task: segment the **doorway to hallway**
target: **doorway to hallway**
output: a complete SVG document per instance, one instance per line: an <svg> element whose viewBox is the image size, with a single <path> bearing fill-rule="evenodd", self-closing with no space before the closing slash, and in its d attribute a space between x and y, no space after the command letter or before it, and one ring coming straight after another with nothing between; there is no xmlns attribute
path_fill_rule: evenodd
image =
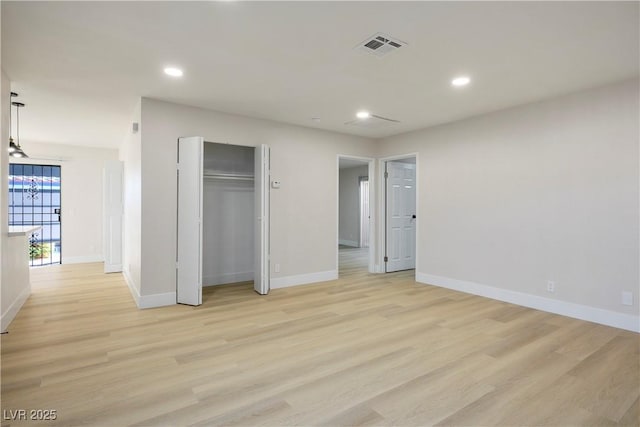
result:
<svg viewBox="0 0 640 427"><path fill-rule="evenodd" d="M373 259L375 243L372 232L373 222L372 217L373 159L339 155L338 160L338 180L337 257L338 275L341 276L358 272L373 272L374 259Z"/></svg>

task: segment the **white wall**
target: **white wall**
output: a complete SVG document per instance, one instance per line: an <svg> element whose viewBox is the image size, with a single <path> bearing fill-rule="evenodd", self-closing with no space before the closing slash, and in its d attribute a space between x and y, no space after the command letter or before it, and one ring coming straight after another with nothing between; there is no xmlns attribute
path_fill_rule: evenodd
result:
<svg viewBox="0 0 640 427"><path fill-rule="evenodd" d="M10 130L9 120L10 82L2 69L0 81L0 138L4 147L0 150L0 209L0 258L1 262L0 277L0 320L0 329L4 332L30 294L30 285L28 271L28 257L26 237L22 236L14 237L8 237L8 172L9 158L7 148ZM21 258L19 251L24 251Z"/></svg>
<svg viewBox="0 0 640 427"><path fill-rule="evenodd" d="M20 159L12 158L11 163L57 165L61 166L62 252L62 262L66 264L84 262L98 262L103 261L103 168L105 160L118 160L118 151L114 149L82 147L59 144L30 142L22 144L24 149L31 158Z"/></svg>
<svg viewBox="0 0 640 427"><path fill-rule="evenodd" d="M3 292L6 285L5 278L4 258L1 258L4 254L8 240L8 179L9 159L8 150L4 148L0 150L0 247L0 259L3 263L3 267L1 271L2 286ZM3 144L7 144L10 132L9 115L10 89L10 82L4 71L0 70L0 138Z"/></svg>
<svg viewBox="0 0 640 427"><path fill-rule="evenodd" d="M206 178L203 189L203 285L206 286L254 280L254 233L253 224L255 215L254 208L255 191L253 181L210 180Z"/></svg>
<svg viewBox="0 0 640 427"><path fill-rule="evenodd" d="M639 259L639 82L635 80L620 83L381 140L378 155L383 156L412 152L418 152L419 195L418 280L463 289L503 299L515 299L566 312L573 310L576 317L606 317L606 321L638 327ZM622 291L634 291L634 306L621 305ZM556 282L555 294L546 291L548 279Z"/></svg>
<svg viewBox="0 0 640 427"><path fill-rule="evenodd" d="M338 153L358 156L369 155L373 149L369 139L222 113L143 98L142 103L142 246L141 295L158 295L157 301L168 303L175 290L176 208L176 143L179 136L203 136L206 141L250 146L267 143L271 148L271 163L272 179L282 180L282 188L271 191L271 245L272 287L282 286L294 282L310 281L337 277L336 256L337 167L336 160ZM279 263L282 269L278 274L273 271L274 263Z"/></svg>
<svg viewBox="0 0 640 427"><path fill-rule="evenodd" d="M139 101L131 113L131 126L134 122L139 124L138 132L134 133L132 127L127 129L125 136L119 150L119 159L124 162L124 186L123 247L123 273L132 292L139 304L140 293L141 273L141 205L142 201L141 186L141 137L143 130L141 120L141 104Z"/></svg>
<svg viewBox="0 0 640 427"><path fill-rule="evenodd" d="M360 243L360 209L359 178L368 175L368 165L364 165L340 169L339 174L339 242L346 245L358 247Z"/></svg>
<svg viewBox="0 0 640 427"><path fill-rule="evenodd" d="M29 296L31 292L29 273L28 242L28 236L23 236L8 237L8 183L9 161L7 145L4 145L0 152L0 208L0 260L1 264L0 273L0 330L5 331ZM10 129L9 119L10 81L2 69L0 84L1 119L0 124L0 138L4 144L8 144Z"/></svg>
<svg viewBox="0 0 640 427"><path fill-rule="evenodd" d="M1 306L2 310L0 325L1 330L5 331L9 325L13 320L22 306L31 294L29 259L28 255L29 247L29 235L23 235L10 237L5 241L2 262L2 285L1 296L2 302Z"/></svg>

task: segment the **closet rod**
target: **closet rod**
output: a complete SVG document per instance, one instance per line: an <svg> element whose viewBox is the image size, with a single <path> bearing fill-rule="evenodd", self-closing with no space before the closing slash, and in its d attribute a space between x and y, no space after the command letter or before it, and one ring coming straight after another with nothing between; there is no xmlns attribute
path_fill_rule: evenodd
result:
<svg viewBox="0 0 640 427"><path fill-rule="evenodd" d="M205 174L202 176L206 179L232 180L254 181L254 176L248 175L226 174Z"/></svg>

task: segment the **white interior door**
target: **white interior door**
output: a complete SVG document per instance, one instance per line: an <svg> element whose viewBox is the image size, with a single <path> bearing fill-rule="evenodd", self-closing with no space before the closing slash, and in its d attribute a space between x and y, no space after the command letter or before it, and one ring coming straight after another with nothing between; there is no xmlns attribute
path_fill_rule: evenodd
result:
<svg viewBox="0 0 640 427"><path fill-rule="evenodd" d="M176 268L177 283L176 290L178 303L192 305L200 305L202 301L202 263L203 247L202 224L203 200L203 154L204 139L200 137L179 138L178 145L178 155L177 178L178 186L177 237L177 253Z"/></svg>
<svg viewBox="0 0 640 427"><path fill-rule="evenodd" d="M359 181L360 212L360 239L359 243L361 248L368 248L369 246L370 213L369 196L370 191L369 188L369 182L368 177L361 177Z"/></svg>
<svg viewBox="0 0 640 427"><path fill-rule="evenodd" d="M415 227L416 217L415 164L387 161L386 166L386 242L385 271L390 272L411 269L415 268Z"/></svg>
<svg viewBox="0 0 640 427"><path fill-rule="evenodd" d="M256 220L254 230L255 235L254 242L254 288L257 293L264 295L268 293L270 289L270 263L269 259L270 249L270 195L269 191L270 179L270 152L269 147L263 144L255 148L255 175L254 179L255 187L255 204L254 204Z"/></svg>
<svg viewBox="0 0 640 427"><path fill-rule="evenodd" d="M103 206L104 214L103 233L104 273L122 272L123 228L123 164L120 160L105 161L103 175Z"/></svg>

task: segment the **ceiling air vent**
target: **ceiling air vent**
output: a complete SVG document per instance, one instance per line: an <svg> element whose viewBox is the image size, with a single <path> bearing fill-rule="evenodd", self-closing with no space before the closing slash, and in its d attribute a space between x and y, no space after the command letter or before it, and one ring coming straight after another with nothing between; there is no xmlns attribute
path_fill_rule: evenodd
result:
<svg viewBox="0 0 640 427"><path fill-rule="evenodd" d="M378 33L368 38L357 46L356 49L372 54L378 57L381 57L399 49L407 44L406 43L382 33Z"/></svg>

